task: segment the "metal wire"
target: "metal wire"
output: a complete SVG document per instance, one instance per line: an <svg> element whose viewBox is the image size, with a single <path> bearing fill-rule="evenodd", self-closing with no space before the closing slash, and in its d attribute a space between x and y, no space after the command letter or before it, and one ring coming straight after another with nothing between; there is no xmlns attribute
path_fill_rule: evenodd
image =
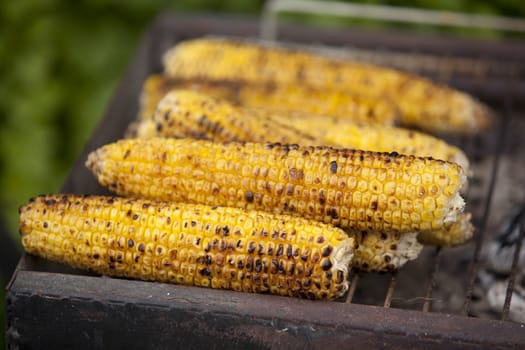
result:
<svg viewBox="0 0 525 350"><path fill-rule="evenodd" d="M432 292L435 285L435 277L438 271L439 267L442 249L441 247L437 247L434 256L434 264L432 270L430 274L430 278L428 282L423 306L422 311L427 313L430 309L430 303L432 295Z"/></svg>
<svg viewBox="0 0 525 350"><path fill-rule="evenodd" d="M461 13L391 6L362 4L332 1L276 0L271 0L266 2L263 10L260 34L263 39L275 40L277 36L277 22L276 15L280 12L287 12L339 16L353 18L362 18L386 21L445 26L457 27L480 28L521 32L525 32L525 21L507 17L480 15Z"/></svg>
<svg viewBox="0 0 525 350"><path fill-rule="evenodd" d="M525 225L521 221L520 228L520 234L516 244L512 263L511 272L509 278L508 285L506 291L506 295L504 304L502 312L502 320L508 320L510 308L512 297L514 290L514 286L516 278L518 271L518 265L520 254L522 247L525 234Z"/></svg>
<svg viewBox="0 0 525 350"><path fill-rule="evenodd" d="M354 272L352 276L348 293L346 298L345 303L351 303L356 289L359 278L359 273L355 272Z"/></svg>
<svg viewBox="0 0 525 350"><path fill-rule="evenodd" d="M389 308L391 304L393 294L396 284L397 271L393 271L395 272L392 272L391 277L387 291L386 298L385 296L384 306L385 308Z"/></svg>

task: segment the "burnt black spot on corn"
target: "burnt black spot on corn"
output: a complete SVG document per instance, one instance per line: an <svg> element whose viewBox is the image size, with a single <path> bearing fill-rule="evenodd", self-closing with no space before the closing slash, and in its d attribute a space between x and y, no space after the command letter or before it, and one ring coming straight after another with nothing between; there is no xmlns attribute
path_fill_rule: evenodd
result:
<svg viewBox="0 0 525 350"><path fill-rule="evenodd" d="M310 270L313 279L326 279L326 270L331 271L332 276L346 275L353 256L354 240L346 235L344 231L328 225L306 219L233 208L219 207L212 211L209 206L161 202L137 199L112 198L112 203L108 205L108 198L93 196L86 198L69 195L66 202L57 201L51 208L46 204L57 199L54 195L38 197L31 205L23 206L20 213L20 225L23 245L27 253L106 275L176 283L249 292L263 292L282 295L332 299L339 297L347 290L348 282L335 277L328 280L330 287L314 285L296 288L282 282L282 277L302 283L303 277L297 271L296 264ZM301 253L310 255L316 245L308 239L322 234L332 251L320 262L304 262L292 254L270 256L260 247L280 245L297 246ZM224 227L237 226L241 234L234 236L217 235L214 230L204 232L199 228L207 223L220 228L219 232L224 232ZM292 227L299 234L285 238L262 236L260 232L272 229L284 230ZM48 227L42 228L42 210L45 206L52 221ZM190 216L199 225L182 230L180 224ZM144 224L140 224L126 214L130 209L146 219ZM121 230L117 232L107 230L106 222L119 222ZM154 242L151 232L168 232ZM92 227L83 226L84 220L96 221L100 224ZM204 250L210 241L218 241L209 250ZM143 204L147 204L156 210L142 210ZM64 218L54 215L62 210L66 212ZM165 220L168 216L172 218L172 224L168 225ZM239 240L250 243L238 245ZM83 211L81 206L86 206L87 210ZM117 244L121 241L128 244Z"/></svg>
<svg viewBox="0 0 525 350"><path fill-rule="evenodd" d="M437 230L456 220L457 214L463 211L464 203L459 192L466 179L464 172L457 164L425 158L401 155L395 157L395 162L386 162L392 158L389 154L328 147L292 147L283 155L283 146L276 144L234 143L217 143L200 140L155 138L151 139L126 139L107 145L90 154L87 163L102 185L107 185L118 179L123 184L117 189L119 194L173 201L263 210L276 213L290 213L352 229L401 232ZM253 167L266 167L270 170L267 178L253 177ZM304 171L304 178L292 180L287 176L291 167ZM260 195L261 201L248 202L245 195L247 191ZM338 161L338 174L332 174L329 168L329 159ZM141 173L129 174L129 167L135 163L140 165ZM170 161L160 164L158 156L164 152L168 152ZM301 188L300 196L294 191L278 191L291 186ZM124 150L132 148L132 156L123 159ZM344 182L348 185L341 189L339 183ZM309 151L309 156L303 156L304 149ZM270 191L259 191L268 185ZM372 203L377 203L377 208L372 210ZM287 180L279 174L286 174ZM192 155L192 160L188 160L188 155ZM217 185L218 191L212 190ZM427 190L420 191L420 186Z"/></svg>

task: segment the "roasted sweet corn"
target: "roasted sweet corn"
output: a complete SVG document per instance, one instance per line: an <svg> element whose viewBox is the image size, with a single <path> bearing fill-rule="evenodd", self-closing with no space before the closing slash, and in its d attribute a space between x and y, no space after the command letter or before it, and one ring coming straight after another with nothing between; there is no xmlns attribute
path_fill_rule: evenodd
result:
<svg viewBox="0 0 525 350"><path fill-rule="evenodd" d="M20 209L20 228L23 246L28 253L105 275L175 283L248 292L261 292L314 299L334 299L341 296L348 289L347 272L352 260L355 241L342 230L315 221L240 209L99 196L49 195L36 198Z"/></svg>
<svg viewBox="0 0 525 350"><path fill-rule="evenodd" d="M234 104L254 108L261 107L276 111L286 112L313 113L338 117L364 122L371 122L389 125L395 124L399 118L399 109L387 98L381 98L366 96L339 90L335 91L296 84L292 85L284 84L269 84L249 82L239 80L235 81L189 80L173 78L160 75L152 75L145 81L141 95L141 109L139 113L139 119L148 119L152 117L158 103L167 92L176 89L185 89L197 91L217 98L224 99Z"/></svg>
<svg viewBox="0 0 525 350"><path fill-rule="evenodd" d="M286 143L300 143L311 144L315 143L314 138L307 134L287 125L282 125L267 118L244 111L223 100L213 98L203 94L189 90L174 90L166 95L159 103L153 118L154 126L145 126L147 120L138 128L138 136L144 137L151 136L153 129L156 136L181 138L187 137L220 141L239 141L262 142L268 141Z"/></svg>
<svg viewBox="0 0 525 350"><path fill-rule="evenodd" d="M153 139L126 139L102 147L90 154L86 163L101 184L120 194L158 199L265 210L276 213L290 213L357 230L365 230L406 232L435 230L455 221L457 214L463 211L464 202L459 192L466 179L463 169L454 163L391 153L381 153L324 147L304 147L293 145L246 143L218 143L200 140L151 138Z"/></svg>
<svg viewBox="0 0 525 350"><path fill-rule="evenodd" d="M216 99L200 93L188 90L172 90L159 103L153 119L141 120L136 136L141 137L152 137L156 136L180 138L184 137L203 138L218 141L233 141L297 143L303 145L323 145L338 146L380 152L397 152L403 154L432 157L458 163L469 173L469 161L460 149L432 136L406 129L379 125L365 125L342 119L310 114L297 115L285 112L274 112L264 109L256 109L236 107L220 99Z"/></svg>
<svg viewBox="0 0 525 350"><path fill-rule="evenodd" d="M423 129L438 132L465 133L475 133L491 124L492 118L487 107L468 95L445 86L436 84L426 79L388 68L347 60L332 58L309 52L245 41L204 38L181 42L165 54L164 59L165 70L168 75L181 78L199 78L217 80L247 80L253 82L315 86L324 89L333 89L348 92L366 93L375 96L388 96L397 103L402 112L401 117L403 124L416 126Z"/></svg>
<svg viewBox="0 0 525 350"><path fill-rule="evenodd" d="M356 249L354 251L354 255L352 267L359 270L367 272L391 272L397 270L409 261L417 258L422 250L423 246L417 240L418 232L401 233L395 232L374 232L366 231L346 230L349 236L354 238L357 243Z"/></svg>
<svg viewBox="0 0 525 350"><path fill-rule="evenodd" d="M420 242L427 245L442 246L455 246L463 244L472 239L475 229L471 221L471 213L463 213L458 215L457 221L448 225L441 229L422 233L418 236Z"/></svg>

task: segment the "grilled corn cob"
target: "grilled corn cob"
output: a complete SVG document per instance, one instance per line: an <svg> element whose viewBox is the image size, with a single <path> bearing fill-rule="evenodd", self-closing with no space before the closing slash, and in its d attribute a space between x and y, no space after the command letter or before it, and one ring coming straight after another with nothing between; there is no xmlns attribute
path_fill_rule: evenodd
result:
<svg viewBox="0 0 525 350"><path fill-rule="evenodd" d="M166 53L164 57L165 70L168 75L184 78L222 79L233 80L242 79L255 82L286 84L309 85L327 89L338 89L347 92L364 92L377 96L390 96L397 104L401 110L402 124L411 125L434 132L475 133L490 126L492 118L487 108L471 96L425 79L389 68L323 56L309 52L246 42L223 39L205 39L184 41Z"/></svg>
<svg viewBox="0 0 525 350"><path fill-rule="evenodd" d="M282 125L266 118L239 109L222 100L213 98L190 90L174 90L166 95L159 103L153 119L155 127L139 127L138 135L143 137L151 135L151 129L155 130L157 136L182 138L188 137L221 141L239 141L262 142L269 141L285 143L300 143L313 144L315 140L310 136L286 125Z"/></svg>
<svg viewBox="0 0 525 350"><path fill-rule="evenodd" d="M335 299L347 291L347 271L351 262L355 241L338 228L306 219L231 208L161 202L146 200L98 196L50 195L36 198L20 209L20 226L23 246L28 253L105 275L125 277L250 292L266 292L274 294L320 299Z"/></svg>
<svg viewBox="0 0 525 350"><path fill-rule="evenodd" d="M456 220L456 215L463 210L464 203L459 191L466 179L462 168L454 163L391 153L381 153L324 147L303 147L295 145L240 143L233 142L224 144L200 140L151 138L122 140L102 147L90 154L86 163L101 184L120 194L176 201L266 210L275 213L290 213L356 230L394 231L403 232L437 230Z"/></svg>
<svg viewBox="0 0 525 350"><path fill-rule="evenodd" d="M182 137L205 138L217 141L229 141L236 140L254 142L266 142L297 143L303 145L324 145L337 146L382 152L395 152L420 156L428 156L458 163L468 174L469 170L468 159L461 150L435 137L414 131L405 129L380 125L365 125L345 120L310 114L296 115L284 112L272 112L265 109L252 109L233 106L223 100L212 98L200 93L187 90L172 90L160 102L152 120L144 120L139 124L137 137Z"/></svg>
<svg viewBox="0 0 525 350"><path fill-rule="evenodd" d="M346 230L349 236L354 238L357 243L352 264L352 268L367 272L391 272L399 268L409 261L416 259L419 255L423 247L417 240L418 232L401 233L395 232L372 232L366 231Z"/></svg>
<svg viewBox="0 0 525 350"><path fill-rule="evenodd" d="M186 80L157 75L152 75L145 81L141 95L141 110L139 114L139 119L148 119L152 117L159 102L165 94L174 89L188 89L201 92L217 98L224 99L234 104L249 107L263 107L271 110L288 112L313 113L338 117L343 116L348 119L364 122L373 122L388 125L396 124L399 117L399 109L387 98L379 98L350 93L346 91L336 91L300 85L274 84L269 84L239 81Z"/></svg>
<svg viewBox="0 0 525 350"><path fill-rule="evenodd" d="M427 232L422 232L418 237L420 242L427 245L444 246L455 246L466 243L473 237L475 229L471 221L471 213L463 213L458 215L457 221L449 225L445 225L445 227L441 229Z"/></svg>

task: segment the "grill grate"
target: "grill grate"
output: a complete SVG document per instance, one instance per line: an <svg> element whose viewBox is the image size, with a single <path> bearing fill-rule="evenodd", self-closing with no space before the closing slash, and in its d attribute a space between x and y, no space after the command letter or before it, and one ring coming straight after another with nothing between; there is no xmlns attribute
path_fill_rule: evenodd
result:
<svg viewBox="0 0 525 350"><path fill-rule="evenodd" d="M392 33L376 33L316 30L283 26L282 42L316 43L342 48L341 54L349 55L357 52L365 58L376 57L392 65L402 62L406 69L461 87L490 103L500 116L498 126L485 135L453 138L448 140L464 149L471 160L474 173L467 195L467 209L472 212L474 223L478 231L475 241L457 248L425 248L419 258L396 273L382 274L362 274L351 270L349 291L340 303L321 303L285 298L98 277L28 256L23 257L8 288L7 307L7 348L55 347L60 344L67 348L87 348L89 339L116 346L136 347L140 344L160 348L176 345L180 347L319 347L339 345L372 348L392 344L394 348L426 347L432 348L500 348L525 346L524 324L491 320L509 317L510 291L501 312L496 314L478 310L478 273L485 270L487 247L496 235L500 224L525 198L525 180L521 174L525 168L525 116L520 107L525 99L525 48L517 49L512 45L494 43L478 46L472 42L430 40L426 38L410 38ZM256 37L258 29L253 22L212 17L166 16L158 19L147 33L105 115L83 154L79 157L63 187L63 192L106 194L83 164L88 152L120 137L137 112L137 99L142 83L147 75L161 70L160 58L162 53L180 40L209 34ZM518 280L518 260L515 256L508 286L509 292ZM405 62L389 59L398 54L404 55ZM409 45L419 48L417 53L410 53ZM481 68L467 68L473 61ZM462 72L458 81L456 72ZM521 241L524 233L521 223Z"/></svg>

